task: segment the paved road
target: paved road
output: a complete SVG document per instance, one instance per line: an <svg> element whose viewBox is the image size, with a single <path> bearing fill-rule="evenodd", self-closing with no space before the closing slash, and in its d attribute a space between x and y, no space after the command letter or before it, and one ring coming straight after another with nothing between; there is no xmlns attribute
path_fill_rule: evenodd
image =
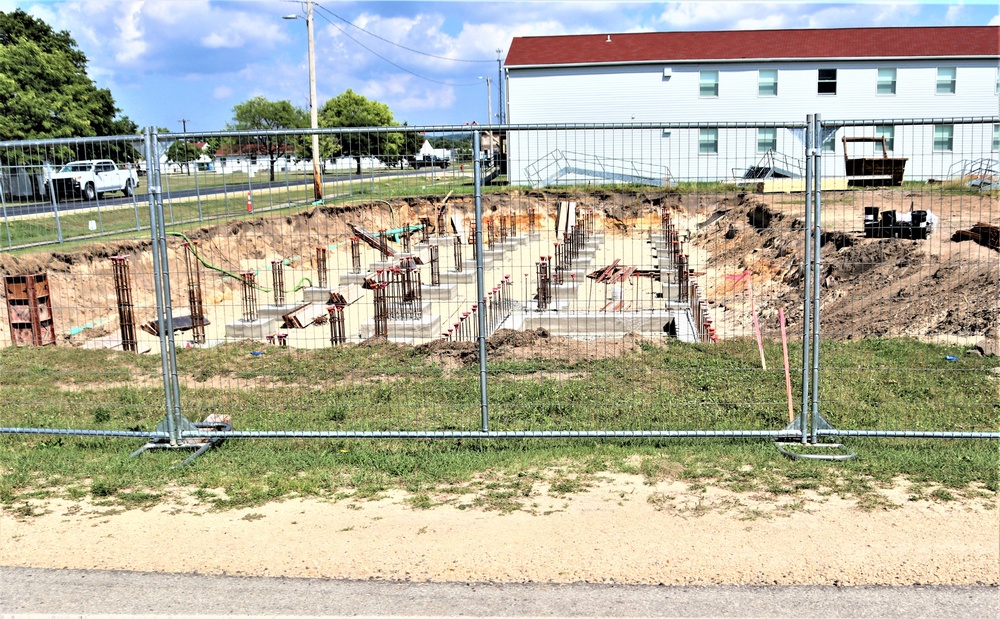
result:
<svg viewBox="0 0 1000 619"><path fill-rule="evenodd" d="M0 615L157 615L360 616L634 617L888 617L902 619L912 617L971 618L1000 616L1000 587L844 587L814 586L790 587L726 586L674 587L576 584L434 584L399 582L239 577L15 568L0 567ZM211 553L210 540L191 540L192 548Z"/></svg>
<svg viewBox="0 0 1000 619"><path fill-rule="evenodd" d="M133 204L133 199L115 192L93 201L87 201L81 198L75 199L68 199L58 203L59 212L63 213L100 207L114 208ZM204 198L229 192L239 194L248 188L248 183L239 183L226 186L213 186L182 190L171 190L167 193L169 187L165 185L161 188L165 198L175 199L192 198L200 194ZM51 214L53 210L52 205L46 201L23 204L9 200L6 204L6 216L11 218L44 213ZM312 179L301 180L279 179L273 182L264 181L254 182L250 185L255 191L260 190L290 187L312 186ZM440 169L422 169L413 171L391 171L379 172L374 175L375 181L388 176L397 177L423 176L440 172ZM353 182L358 183L372 180L371 174L360 177L331 176L324 179L326 184ZM146 205L148 195L144 177L134 197L135 204Z"/></svg>

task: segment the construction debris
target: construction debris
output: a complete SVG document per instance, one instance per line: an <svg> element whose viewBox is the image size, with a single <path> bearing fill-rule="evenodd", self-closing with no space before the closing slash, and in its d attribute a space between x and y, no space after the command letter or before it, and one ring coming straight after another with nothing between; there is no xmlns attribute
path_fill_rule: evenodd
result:
<svg viewBox="0 0 1000 619"><path fill-rule="evenodd" d="M171 322L174 332L181 332L194 329L196 326L191 316L173 316ZM153 320L140 325L141 330L154 336L158 337L160 333L159 320ZM203 327L212 324L207 318L202 317L199 324Z"/></svg>
<svg viewBox="0 0 1000 619"><path fill-rule="evenodd" d="M978 222L968 230L958 230L952 236L952 241L959 242L967 240L971 240L992 249L1000 250L1000 227L982 222Z"/></svg>

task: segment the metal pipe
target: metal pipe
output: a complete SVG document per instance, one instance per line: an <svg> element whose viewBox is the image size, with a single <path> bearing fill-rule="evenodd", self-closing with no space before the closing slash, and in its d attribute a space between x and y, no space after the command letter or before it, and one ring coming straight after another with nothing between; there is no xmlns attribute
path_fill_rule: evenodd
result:
<svg viewBox="0 0 1000 619"><path fill-rule="evenodd" d="M475 207L475 241L477 269L477 299L479 299L480 309L478 313L480 384L481 432L489 432L488 394L487 389L487 376L485 308L483 302L485 295L485 271L482 247L482 180L481 133L477 129L473 134L473 150Z"/></svg>
<svg viewBox="0 0 1000 619"><path fill-rule="evenodd" d="M816 148L813 160L814 173L813 178L814 196L813 231L813 305L812 328L812 407L811 411L812 423L812 443L816 442L817 436L819 413L818 405L819 397L820 324L821 236L822 232L821 209L821 148ZM821 145L822 126L820 114L815 114L814 119L814 127L813 132L814 146Z"/></svg>
<svg viewBox="0 0 1000 619"><path fill-rule="evenodd" d="M810 357L811 319L811 291L812 245L811 241L814 188L813 181L813 163L815 149L814 120L814 114L807 115L805 148L806 154L806 190L805 194L806 202L803 263L803 278L804 282L803 305L803 344L801 374L802 386L800 421L801 441L804 445L808 440L809 383L810 379L808 366Z"/></svg>
<svg viewBox="0 0 1000 619"><path fill-rule="evenodd" d="M171 445L176 445L180 439L173 413L173 391L169 364L168 345L165 319L161 271L161 264L158 258L160 244L156 195L159 191L158 176L154 174L154 167L158 166L158 159L155 155L154 135L152 127L147 127L145 134L145 157L147 162L147 197L149 210L151 239L153 256L154 282L157 318L160 327L159 332L161 359L161 368L164 385L164 402L166 410L166 423Z"/></svg>

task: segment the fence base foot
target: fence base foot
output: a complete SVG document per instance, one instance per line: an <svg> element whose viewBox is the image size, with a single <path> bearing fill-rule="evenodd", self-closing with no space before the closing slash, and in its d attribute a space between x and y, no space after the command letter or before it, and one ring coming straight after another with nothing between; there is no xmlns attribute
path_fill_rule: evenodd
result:
<svg viewBox="0 0 1000 619"><path fill-rule="evenodd" d="M185 466L210 449L221 445L225 441L223 437L209 439L201 438L186 439L178 444L170 444L169 439L161 438L152 440L133 452L129 457L134 458L149 450L164 449L170 450L185 449L195 449L196 451L178 465L178 467ZM231 430L231 423L205 422L192 424L195 429L210 429L215 431L224 432Z"/></svg>
<svg viewBox="0 0 1000 619"><path fill-rule="evenodd" d="M793 459L837 461L844 461L856 458L857 454L849 450L840 443L807 443L786 439L772 441L776 448L784 455ZM847 450L847 453L822 453L826 449L840 449ZM799 450L791 450L794 445Z"/></svg>

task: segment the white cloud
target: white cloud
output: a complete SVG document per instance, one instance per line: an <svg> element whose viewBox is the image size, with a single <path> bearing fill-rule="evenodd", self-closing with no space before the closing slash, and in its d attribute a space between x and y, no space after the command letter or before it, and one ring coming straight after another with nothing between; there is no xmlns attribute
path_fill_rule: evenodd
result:
<svg viewBox="0 0 1000 619"><path fill-rule="evenodd" d="M945 16L945 22L950 24L958 21L962 16L964 12L964 6L960 4L948 6Z"/></svg>
<svg viewBox="0 0 1000 619"><path fill-rule="evenodd" d="M121 34L120 46L115 56L116 60L125 63L140 59L147 49L147 44L144 38L144 33L141 23L141 14L144 3L142 0L125 4L123 13L119 16L115 17L114 22L118 27Z"/></svg>
<svg viewBox="0 0 1000 619"><path fill-rule="evenodd" d="M988 21L988 25L995 26L1000 25L1000 15L996 15Z"/></svg>
<svg viewBox="0 0 1000 619"><path fill-rule="evenodd" d="M216 86L212 91L212 98L216 100L229 99L233 94L233 89L227 86Z"/></svg>

